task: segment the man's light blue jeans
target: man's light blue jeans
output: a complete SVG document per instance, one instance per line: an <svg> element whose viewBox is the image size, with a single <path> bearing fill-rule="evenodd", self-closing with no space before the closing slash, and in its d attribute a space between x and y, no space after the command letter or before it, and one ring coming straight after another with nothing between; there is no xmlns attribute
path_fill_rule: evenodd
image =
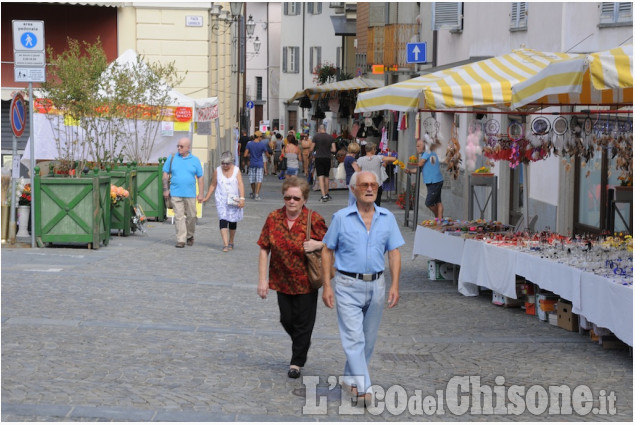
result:
<svg viewBox="0 0 635 425"><path fill-rule="evenodd" d="M383 274L377 279L373 281L366 281L336 273L334 280L334 292L336 301L338 321L342 345L347 359L344 374L344 382L349 385L355 383L360 394L369 391L371 384L368 367L374 348L385 302L385 283Z"/></svg>

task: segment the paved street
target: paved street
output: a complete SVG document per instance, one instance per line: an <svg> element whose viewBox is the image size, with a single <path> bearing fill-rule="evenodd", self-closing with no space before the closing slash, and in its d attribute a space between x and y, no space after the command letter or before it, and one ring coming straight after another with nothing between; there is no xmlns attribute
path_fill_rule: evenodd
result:
<svg viewBox="0 0 635 425"><path fill-rule="evenodd" d="M258 247L255 243L268 212L282 205L279 179L268 176L259 202L248 200L243 221L239 223L234 251L223 253L214 204L209 201L199 222L194 246L176 250L173 224L150 222L147 236L113 237L109 245L94 251L73 246L36 249L2 247L2 421L461 421L472 420L523 421L633 421L633 369L630 351L604 350L587 336L569 332L524 314L523 310L492 305L490 292L473 298L461 296L451 282L427 280L427 257L411 259L414 231L401 229L407 244L402 248L401 302L395 309L385 311L371 367L371 378L398 401L379 405L376 410L345 412L348 398L332 380L343 371L345 360L340 342L335 311L327 309L320 300L311 350L303 375L315 377L311 386L286 377L291 341L280 325L275 292L263 301L256 295ZM549 386L566 386L579 397L586 385L594 402L574 403L573 414L550 414L550 409L525 409L524 401L545 406ZM493 388L495 406L511 406L510 413L478 414L479 403L471 401L467 387L459 387L462 404L453 403L457 380L470 376L473 388L478 376L483 393ZM347 191L332 191L333 202L318 204L319 192L312 192L309 204L330 221L332 214L346 203ZM417 409L416 397L436 400L435 408ZM392 202L385 202L402 225L404 213ZM521 404L511 402L513 390L523 385ZM306 393L322 397L323 404L305 398Z"/></svg>

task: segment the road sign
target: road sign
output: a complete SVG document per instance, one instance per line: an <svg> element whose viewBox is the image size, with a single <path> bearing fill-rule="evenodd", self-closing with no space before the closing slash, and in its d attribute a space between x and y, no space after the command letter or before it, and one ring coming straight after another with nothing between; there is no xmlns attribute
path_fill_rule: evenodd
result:
<svg viewBox="0 0 635 425"><path fill-rule="evenodd" d="M24 99L20 93L16 93L12 100L10 107L10 118L12 130L16 137L20 137L23 133L25 129L26 125L26 109Z"/></svg>
<svg viewBox="0 0 635 425"><path fill-rule="evenodd" d="M246 104L247 108L249 109L253 109L254 107L254 102L252 101L248 101Z"/></svg>
<svg viewBox="0 0 635 425"><path fill-rule="evenodd" d="M13 20L13 31L14 51L38 51L45 52L44 37L44 21L25 21Z"/></svg>
<svg viewBox="0 0 635 425"><path fill-rule="evenodd" d="M30 67L32 66L43 67L46 65L45 56L45 52L33 52L16 51L14 54L14 66L21 67L25 66Z"/></svg>
<svg viewBox="0 0 635 425"><path fill-rule="evenodd" d="M421 43L407 43L407 63L427 63L427 45L426 41Z"/></svg>
<svg viewBox="0 0 635 425"><path fill-rule="evenodd" d="M12 20L13 35L14 55L14 68L15 82L46 82L45 61L44 21L30 21Z"/></svg>
<svg viewBox="0 0 635 425"><path fill-rule="evenodd" d="M45 67L32 67L34 68L26 67L14 67L14 72L15 76L14 80L17 82L45 82Z"/></svg>

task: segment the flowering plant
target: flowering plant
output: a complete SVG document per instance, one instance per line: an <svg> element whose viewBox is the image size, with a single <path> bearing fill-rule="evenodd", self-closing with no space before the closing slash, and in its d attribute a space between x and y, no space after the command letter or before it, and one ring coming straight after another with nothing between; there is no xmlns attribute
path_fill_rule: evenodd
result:
<svg viewBox="0 0 635 425"><path fill-rule="evenodd" d="M31 184L26 182L28 181L22 177L16 181L15 192L15 201L17 205L22 206L31 206Z"/></svg>
<svg viewBox="0 0 635 425"><path fill-rule="evenodd" d="M405 169L406 166L402 161L398 160L394 160L392 164L401 168L401 169Z"/></svg>
<svg viewBox="0 0 635 425"><path fill-rule="evenodd" d="M337 72L337 68L332 64L325 62L324 64L316 66L313 70L311 74L315 75L314 80L319 85L324 84L330 81L334 78Z"/></svg>
<svg viewBox="0 0 635 425"><path fill-rule="evenodd" d="M485 174L490 173L490 168L485 166L482 167L474 171L474 173L481 174Z"/></svg>
<svg viewBox="0 0 635 425"><path fill-rule="evenodd" d="M29 183L25 184L21 194L18 201L18 205L23 206L30 206L31 204L31 185L32 184Z"/></svg>
<svg viewBox="0 0 635 425"><path fill-rule="evenodd" d="M416 155L411 155L409 158L409 163L414 164L418 163L418 159Z"/></svg>
<svg viewBox="0 0 635 425"><path fill-rule="evenodd" d="M406 201L406 192L403 192L397 196L399 197L397 198L396 203L401 209L405 209ZM413 190L411 190L409 198L410 198L409 205L410 209L413 210L414 208L414 188L413 186Z"/></svg>
<svg viewBox="0 0 635 425"><path fill-rule="evenodd" d="M116 185L111 185L111 190L110 194L111 198L111 204L116 207L122 199L130 197L129 196L129 192L122 187L114 186Z"/></svg>

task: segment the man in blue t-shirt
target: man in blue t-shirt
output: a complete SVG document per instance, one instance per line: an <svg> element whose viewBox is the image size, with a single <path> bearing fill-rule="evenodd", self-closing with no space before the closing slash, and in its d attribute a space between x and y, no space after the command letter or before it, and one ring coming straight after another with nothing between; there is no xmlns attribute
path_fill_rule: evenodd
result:
<svg viewBox="0 0 635 425"><path fill-rule="evenodd" d="M420 157L418 164L419 167L423 167L422 178L427 188L427 195L425 204L432 212L436 218L443 219L443 206L441 200L441 192L443 185L443 177L440 168L440 164L436 149L440 144L430 141L430 147L426 152L424 140L420 139L416 143L416 149ZM405 173L416 173L416 170L405 169Z"/></svg>
<svg viewBox="0 0 635 425"><path fill-rule="evenodd" d="M171 197L174 211L177 242L175 246L182 249L187 244L189 246L193 245L196 221L196 201L202 202L203 196L203 172L200 160L191 154L191 142L189 138L181 138L177 144L177 153L168 158L163 167L163 197ZM198 179L198 197L196 185Z"/></svg>
<svg viewBox="0 0 635 425"><path fill-rule="evenodd" d="M253 199L257 200L261 200L259 195L264 173L264 167L263 154L266 154L267 159L271 153L268 145L262 141L262 132L257 130L254 134L254 140L247 143L244 156L250 158L249 171L249 181L251 185L252 191L249 196Z"/></svg>

